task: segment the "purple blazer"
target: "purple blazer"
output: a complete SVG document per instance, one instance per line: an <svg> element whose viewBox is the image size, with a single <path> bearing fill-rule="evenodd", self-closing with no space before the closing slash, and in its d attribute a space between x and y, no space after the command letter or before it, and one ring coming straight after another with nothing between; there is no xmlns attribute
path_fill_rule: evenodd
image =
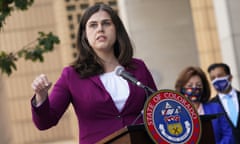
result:
<svg viewBox="0 0 240 144"><path fill-rule="evenodd" d="M35 124L38 129L44 130L49 128L57 124L59 120L64 113L68 107L70 103L73 105L78 121L79 127L79 138L81 144L92 144L98 141L112 133L132 123L143 109L146 98L145 90L136 86L129 82L130 94L128 98L122 111L119 112L114 103L110 95L104 87L99 77L99 75L84 79L80 78L78 73L71 67L64 68L60 77L54 86L52 91L47 100L39 107L34 107L33 103L34 97L32 100L32 117ZM152 77L144 62L138 59L133 59L132 61L135 65L137 69L125 69L145 85L155 90L157 90L156 86ZM144 119L140 118L136 123L137 124L142 123Z"/></svg>

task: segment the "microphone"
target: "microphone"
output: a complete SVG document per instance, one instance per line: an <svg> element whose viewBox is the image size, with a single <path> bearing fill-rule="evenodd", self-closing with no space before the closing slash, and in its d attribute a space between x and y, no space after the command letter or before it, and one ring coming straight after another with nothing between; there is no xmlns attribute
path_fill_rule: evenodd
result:
<svg viewBox="0 0 240 144"><path fill-rule="evenodd" d="M131 82L136 85L142 88L145 88L145 86L139 81L134 77L133 78L132 74L129 73L124 70L124 67L120 66L117 66L115 69L115 71L116 75L120 76L126 80Z"/></svg>
<svg viewBox="0 0 240 144"><path fill-rule="evenodd" d="M133 76L129 72L125 71L124 67L120 66L117 66L115 69L115 71L116 75L120 76L126 80L131 82L136 85L142 88L147 90L152 93L155 93L156 91L147 86L144 85Z"/></svg>
<svg viewBox="0 0 240 144"><path fill-rule="evenodd" d="M129 72L125 71L124 67L120 66L118 66L115 68L115 72L117 76L120 76L126 80L129 81L134 84L144 89L146 93L146 98L148 98L147 94L147 90L148 91L152 93L155 93L156 91L152 89L147 86L144 85L139 81L131 74ZM143 114L143 109L137 116L131 124L132 125L134 125L137 121Z"/></svg>

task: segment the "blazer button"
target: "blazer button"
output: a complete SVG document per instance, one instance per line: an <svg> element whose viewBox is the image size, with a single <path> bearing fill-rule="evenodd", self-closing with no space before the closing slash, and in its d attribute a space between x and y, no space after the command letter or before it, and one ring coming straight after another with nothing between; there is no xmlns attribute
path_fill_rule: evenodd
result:
<svg viewBox="0 0 240 144"><path fill-rule="evenodd" d="M120 119L121 117L121 115L119 115L118 114L117 119Z"/></svg>

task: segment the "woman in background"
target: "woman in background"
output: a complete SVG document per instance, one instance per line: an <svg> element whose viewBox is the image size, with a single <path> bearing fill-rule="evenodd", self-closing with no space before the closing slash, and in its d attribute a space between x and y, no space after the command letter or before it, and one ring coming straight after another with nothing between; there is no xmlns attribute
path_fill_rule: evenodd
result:
<svg viewBox="0 0 240 144"><path fill-rule="evenodd" d="M211 92L210 88L209 83L205 74L200 67L194 67L190 66L182 70L177 79L175 85L175 89L182 94L188 98L192 103L198 112L199 115L214 114L224 113L222 109L218 103L207 103L210 99ZM215 139L216 144L234 144L234 139L231 128L227 121L226 117L223 115L212 120L212 123Z"/></svg>

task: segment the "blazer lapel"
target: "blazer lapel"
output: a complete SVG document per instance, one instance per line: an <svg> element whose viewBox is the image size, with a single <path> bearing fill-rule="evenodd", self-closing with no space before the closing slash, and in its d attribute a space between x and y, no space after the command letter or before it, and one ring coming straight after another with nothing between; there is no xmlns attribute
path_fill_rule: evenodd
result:
<svg viewBox="0 0 240 144"><path fill-rule="evenodd" d="M101 89L106 92L104 93L107 93L108 97L106 97L112 101L112 107L114 107L114 111L118 113L120 113L115 104L111 96L107 90L105 88L103 84L100 79L100 76L98 75L96 76L90 77L90 80L94 83Z"/></svg>
<svg viewBox="0 0 240 144"><path fill-rule="evenodd" d="M232 124L232 123L223 105L221 100L220 99L218 94L217 97L216 97L218 102L219 102L220 105L224 112L224 114L229 122Z"/></svg>
<svg viewBox="0 0 240 144"><path fill-rule="evenodd" d="M90 80L93 82L99 87L103 89L105 89L100 79L99 75L91 77L90 76Z"/></svg>

